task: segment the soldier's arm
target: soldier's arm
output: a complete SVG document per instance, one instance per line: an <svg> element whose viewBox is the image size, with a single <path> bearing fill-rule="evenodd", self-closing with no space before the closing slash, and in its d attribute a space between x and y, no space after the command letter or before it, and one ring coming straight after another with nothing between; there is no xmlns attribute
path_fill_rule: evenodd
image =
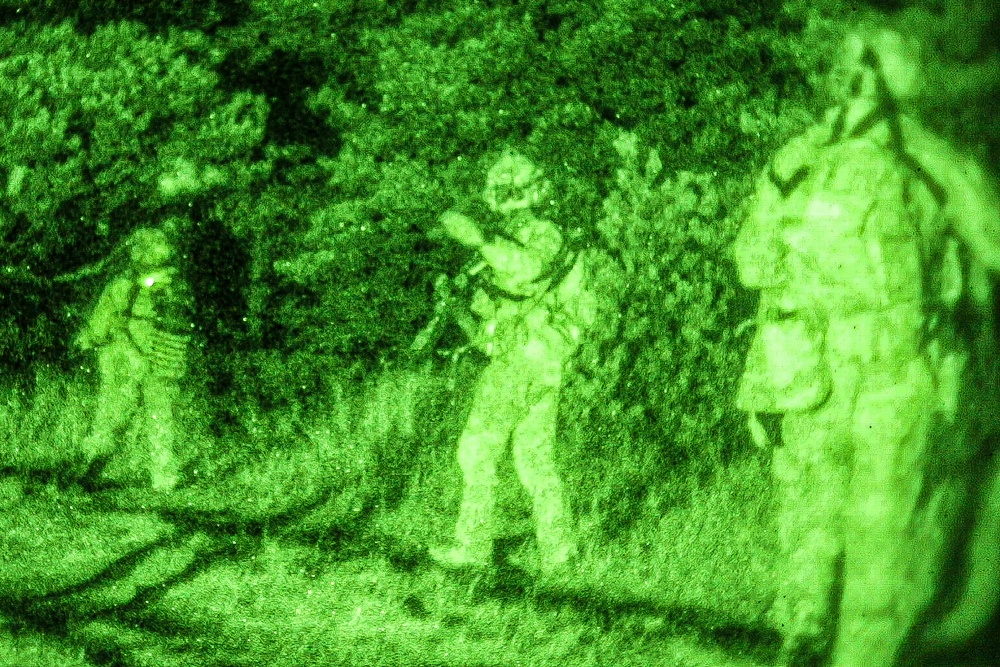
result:
<svg viewBox="0 0 1000 667"><path fill-rule="evenodd" d="M450 237L462 244L477 249L486 263L491 267L502 286L520 291L519 287L528 288L541 274L550 261L558 254L562 241L558 228L551 221L536 219L531 220L526 238L515 240L499 237L487 241L475 221L459 212L447 211L440 218L441 227Z"/></svg>
<svg viewBox="0 0 1000 667"><path fill-rule="evenodd" d="M912 119L904 118L903 123L905 150L944 191L943 212L947 222L978 260L991 271L1000 273L1000 195L995 184L983 168L972 158L959 152L946 141L923 128Z"/></svg>
<svg viewBox="0 0 1000 667"><path fill-rule="evenodd" d="M754 192L745 209L745 219L738 236L729 251L737 266L742 284L752 289L757 289L772 286L776 278L774 268L780 264L782 252L781 235L783 210L787 200L808 175L811 161L815 158L816 151L829 141L838 115L838 109L830 109L824 120L792 139L778 150L757 178Z"/></svg>
<svg viewBox="0 0 1000 667"><path fill-rule="evenodd" d="M493 241L485 243L479 249L485 261L496 271L501 274L521 276L524 282L531 282L541 274L543 267L543 259L540 254L506 239L500 238Z"/></svg>
<svg viewBox="0 0 1000 667"><path fill-rule="evenodd" d="M453 211L447 211L438 218L442 228L447 235L458 242L470 247L479 248L485 240L481 231L475 221L463 214Z"/></svg>
<svg viewBox="0 0 1000 667"><path fill-rule="evenodd" d="M556 259L562 246L562 237L557 227L551 221L535 218L526 227L525 238L516 240L499 237L484 243L479 249L484 260L493 270L501 285L521 291L530 290L531 286L543 273L552 261Z"/></svg>
<svg viewBox="0 0 1000 667"><path fill-rule="evenodd" d="M132 286L130 280L119 278L112 281L103 291L84 329L76 339L76 343L80 348L85 350L105 344L110 338L113 331L124 329L127 323L127 316L126 312L130 304L131 290Z"/></svg>

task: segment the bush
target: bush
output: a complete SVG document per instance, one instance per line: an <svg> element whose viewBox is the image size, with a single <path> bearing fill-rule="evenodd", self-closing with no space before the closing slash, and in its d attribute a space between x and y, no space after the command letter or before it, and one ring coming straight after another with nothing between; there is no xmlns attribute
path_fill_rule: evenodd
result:
<svg viewBox="0 0 1000 667"><path fill-rule="evenodd" d="M4 281L13 303L3 311L4 327L15 335L5 335L0 355L20 365L38 356L40 347L63 349L68 341L51 338L100 286L92 284L86 296L56 292L49 281L59 274L72 274L88 263L106 256L134 228L172 213L177 203L186 206L199 196L247 186L267 174L267 166L249 158L262 139L267 107L262 98L243 92L220 92L208 39L204 34L171 30L167 37L153 37L139 23L121 22L100 26L89 37L76 32L69 22L50 27L26 23L0 28L0 129L5 137L0 149L0 227L7 239ZM43 330L46 318L57 324ZM76 304L59 300L76 297Z"/></svg>
<svg viewBox="0 0 1000 667"><path fill-rule="evenodd" d="M605 201L599 230L606 246L621 263L621 271L604 273L605 289L618 289L623 293L619 318L602 326L620 326L616 338L599 330L582 349L564 395L564 420L574 459L588 462L570 473L586 481L574 487L589 489L580 507L597 513L612 532L619 521L628 521L643 498L661 495L671 478L705 475L745 448L742 420L731 405L749 339L739 336L739 324L752 315L752 305L748 303L727 257L727 248L736 234L736 220L725 216L725 203L731 196L720 182L709 175L680 172L666 179L656 149L640 151L635 134L622 133L614 145L623 163L616 176L617 187Z"/></svg>

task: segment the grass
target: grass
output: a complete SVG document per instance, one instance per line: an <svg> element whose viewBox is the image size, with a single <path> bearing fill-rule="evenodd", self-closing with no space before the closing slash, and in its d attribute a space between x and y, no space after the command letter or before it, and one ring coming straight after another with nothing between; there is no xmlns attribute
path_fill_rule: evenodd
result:
<svg viewBox="0 0 1000 667"><path fill-rule="evenodd" d="M514 665L639 665L758 664L738 654L751 651L773 586L769 572L774 550L765 462L751 457L718 470L712 479L681 471L645 496L627 530L611 534L601 522L606 518L592 506L575 507L584 549L578 571L561 587L527 577L534 554L529 504L508 462L502 467L501 532L511 562L489 576L473 580L445 575L426 560L425 547L450 538L461 494L461 477L455 458L455 441L463 425L467 391L451 391L447 376L427 367L414 371L390 371L362 385L341 388L308 410L294 408L266 413L246 408L236 411L238 422L210 437L195 432L186 485L159 501L139 491L121 495L120 512L159 507L179 527L207 532L217 544L226 544L232 531L258 525L263 531L242 533L240 549L214 553L138 610L133 604L120 620L114 612L79 622L72 635L101 663L110 655L128 665ZM32 398L8 393L3 419L20 425L4 446L21 456L9 467L5 494L15 506L23 493L31 493L31 475L58 467L87 428L89 384L52 375L38 385ZM466 369L457 387L468 387L475 369ZM616 477L594 493L615 494ZM582 478L581 470L565 470L567 479ZM334 526L342 533L337 541L328 538Z"/></svg>
<svg viewBox="0 0 1000 667"><path fill-rule="evenodd" d="M11 631L4 620L0 617L0 665L12 667L89 667L94 664L86 659L84 647L34 631Z"/></svg>
<svg viewBox="0 0 1000 667"><path fill-rule="evenodd" d="M92 392L85 373L67 376L49 367L40 367L36 372L34 387L30 394L22 387L9 385L0 389L0 428L6 437L0 440L0 459L2 467L20 473L43 472L57 473L77 457L79 444L89 427L89 414L92 408Z"/></svg>

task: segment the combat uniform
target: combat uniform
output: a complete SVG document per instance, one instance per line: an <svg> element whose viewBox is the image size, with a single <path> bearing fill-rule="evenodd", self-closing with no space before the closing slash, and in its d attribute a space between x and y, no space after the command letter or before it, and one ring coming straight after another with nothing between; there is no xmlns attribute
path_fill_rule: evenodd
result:
<svg viewBox="0 0 1000 667"><path fill-rule="evenodd" d="M790 665L798 652L829 653L834 667L890 667L918 618L934 595L961 485L955 473L970 459L972 446L955 420L969 346L956 325L956 309L963 298L984 313L990 298L976 246L989 247L989 240L968 230L980 221L956 222L957 204L978 186L955 171L939 153L947 149L882 96L873 103L849 102L781 150L761 178L734 252L743 284L761 291L757 328L738 396L738 406L750 413L755 432L764 437L757 413L781 414L780 442L775 442L772 471L778 497L779 542L783 556L772 620L785 636L782 661Z"/></svg>
<svg viewBox="0 0 1000 667"><path fill-rule="evenodd" d="M536 216L523 206L507 211L507 235L476 245L488 267L488 284L474 295L472 309L481 322L477 344L492 360L480 378L465 429L458 442L458 460L464 476L463 497L452 548L431 551L443 564L482 566L491 562L495 534L494 515L498 462L510 444L518 477L532 498L542 571L550 571L567 562L577 551L571 517L554 460L559 395L565 363L578 347L581 332L593 322L593 307L584 283L584 268L580 254L568 252L556 224Z"/></svg>
<svg viewBox="0 0 1000 667"><path fill-rule="evenodd" d="M186 371L185 354L190 335L191 299L187 285L177 277L177 269L169 265L139 266L134 266L124 275L112 280L102 293L79 343L85 349L96 347L101 383L91 430L84 442L84 453L89 461L100 460L119 454L126 456L119 467L129 467L128 455L144 449L139 442L143 433L148 437L147 464L150 482L155 491L170 491L180 478L177 451L178 437L175 410L180 391L179 383ZM155 235L142 243L166 242Z"/></svg>

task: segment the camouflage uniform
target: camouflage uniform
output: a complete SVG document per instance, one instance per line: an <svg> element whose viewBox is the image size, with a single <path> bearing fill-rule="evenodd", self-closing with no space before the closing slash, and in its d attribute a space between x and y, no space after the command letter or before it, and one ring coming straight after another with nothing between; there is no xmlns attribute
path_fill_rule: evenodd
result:
<svg viewBox="0 0 1000 667"><path fill-rule="evenodd" d="M91 430L84 442L84 454L89 462L106 459L118 453L120 446L127 455L131 453L131 444L118 442L122 438L137 440L144 429L149 441L146 466L153 490L169 491L178 483L179 467L176 448L178 437L174 411L180 393L179 382L186 370L185 354L189 338L191 300L186 284L178 279L176 268L169 265L173 252L165 234L159 230L143 229L135 233L128 241L132 265L126 273L113 279L103 291L94 310L77 342L82 349L96 348L101 383ZM127 476L131 460L121 462Z"/></svg>
<svg viewBox="0 0 1000 667"><path fill-rule="evenodd" d="M481 320L477 344L491 359L478 384L468 420L458 444L458 460L464 476L464 492L452 548L432 549L432 556L447 566L484 566L492 560L497 463L510 443L517 475L532 497L542 570L549 571L567 562L577 552L572 522L554 462L557 411L564 364L577 348L581 331L594 320L585 289L581 257L566 250L561 233L552 222L535 216L529 209L541 201L545 188L533 166L522 156L506 153L490 172L484 197L492 209L504 216L505 234L487 242L471 220L453 212L444 215L445 230L458 240L478 249L489 269L489 286L476 292L471 309Z"/></svg>
<svg viewBox="0 0 1000 667"><path fill-rule="evenodd" d="M967 204L992 200L984 179L961 156L898 111L873 48L859 54L870 79L853 81L853 97L780 151L759 180L747 220L733 249L743 283L761 291L757 330L739 392L738 406L750 413L753 430L762 441L768 437L755 416L759 413L781 414L780 442L774 448L772 472L778 495L779 541L784 558L771 619L785 635L782 664L792 664L798 652L830 653L834 667L893 666L915 622L935 594L953 516L962 497L959 470L969 462L973 447L956 418L970 345L955 321L960 302L986 320L990 296L983 263L994 269L998 237L991 237L994 221Z"/></svg>

